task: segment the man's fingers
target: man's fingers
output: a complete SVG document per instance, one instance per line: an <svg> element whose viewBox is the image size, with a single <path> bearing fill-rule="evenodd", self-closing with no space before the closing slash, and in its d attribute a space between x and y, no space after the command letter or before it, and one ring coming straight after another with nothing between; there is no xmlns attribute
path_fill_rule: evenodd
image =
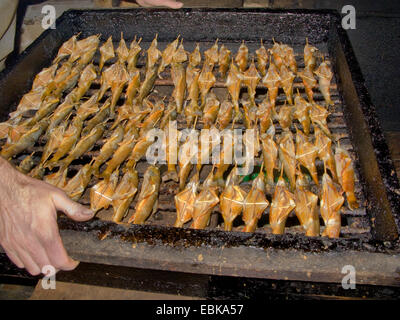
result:
<svg viewBox="0 0 400 320"><path fill-rule="evenodd" d="M24 268L24 264L23 263L16 252L14 250L10 249L7 248L3 246L4 249L7 255L12 262L19 268Z"/></svg>
<svg viewBox="0 0 400 320"><path fill-rule="evenodd" d="M51 241L46 241L44 245L48 256L50 257L51 265L58 269L62 270L66 270L66 271L75 269L79 263L79 261L76 261L69 257L63 245L62 240L60 236L58 231L58 227L55 218L53 221L49 222L48 226L52 231Z"/></svg>
<svg viewBox="0 0 400 320"><path fill-rule="evenodd" d="M21 260L25 268L30 274L35 276L40 274L41 272L41 270L34 260L32 258L29 253L22 248L20 247L18 247L17 253Z"/></svg>
<svg viewBox="0 0 400 320"><path fill-rule="evenodd" d="M15 243L15 245L18 250L18 254L21 255L21 252L25 252L33 261L40 270L40 273L42 273L43 267L51 264L50 260L42 244L35 238L30 238L32 239L28 239L28 242L22 243Z"/></svg>
<svg viewBox="0 0 400 320"><path fill-rule="evenodd" d="M86 221L90 219L94 216L94 212L90 209L86 208L78 203L73 201L63 192L58 190L52 193L53 202L57 210L59 210L63 212L67 215L72 219L78 221Z"/></svg>
<svg viewBox="0 0 400 320"><path fill-rule="evenodd" d="M183 3L182 2L178 2L173 0L164 0L166 1L162 1L162 5L169 7L173 9L178 9L182 7L183 5Z"/></svg>

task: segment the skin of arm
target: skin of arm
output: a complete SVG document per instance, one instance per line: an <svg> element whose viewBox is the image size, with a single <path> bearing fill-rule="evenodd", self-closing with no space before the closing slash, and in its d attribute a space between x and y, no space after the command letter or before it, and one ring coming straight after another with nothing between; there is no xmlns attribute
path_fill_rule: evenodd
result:
<svg viewBox="0 0 400 320"><path fill-rule="evenodd" d="M45 182L30 177L21 173L5 160L0 157L0 243L10 260L20 268L25 268L31 275L38 275L42 272L42 268L47 265L51 265L57 270L73 270L80 263L69 257L63 245L59 232L57 222L57 211L62 211L70 218L77 221L87 221L95 215L91 210L69 199L63 191Z"/></svg>

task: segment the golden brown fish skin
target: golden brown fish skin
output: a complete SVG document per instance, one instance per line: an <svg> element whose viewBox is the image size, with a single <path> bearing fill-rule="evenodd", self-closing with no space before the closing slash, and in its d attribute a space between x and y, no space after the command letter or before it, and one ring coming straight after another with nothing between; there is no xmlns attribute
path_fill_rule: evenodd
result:
<svg viewBox="0 0 400 320"><path fill-rule="evenodd" d="M231 51L223 45L222 45L219 50L218 60L219 70L220 75L224 78L225 78L227 71L228 71L231 59Z"/></svg>
<svg viewBox="0 0 400 320"><path fill-rule="evenodd" d="M85 136L90 133L93 129L94 128L100 124L105 123L107 119L110 115L111 110L110 112L111 105L110 100L107 100L96 115L88 121L82 131L82 136Z"/></svg>
<svg viewBox="0 0 400 320"><path fill-rule="evenodd" d="M193 69L201 63L201 57L200 48L198 43L196 43L196 46L192 53L189 56L189 67L190 65Z"/></svg>
<svg viewBox="0 0 400 320"><path fill-rule="evenodd" d="M149 115L147 117L139 126L141 128L140 131L140 137L142 137L146 135L149 131L155 127L155 126L160 120L164 112L165 105L162 102L158 109L153 110L153 112Z"/></svg>
<svg viewBox="0 0 400 320"><path fill-rule="evenodd" d="M81 40L76 41L76 42L71 53L68 61L70 62L74 62L78 60L79 58L78 64L82 64L80 65L86 64L87 60L89 60L90 55L93 55L95 51L96 51L99 44L99 39L100 35L93 35L88 37Z"/></svg>
<svg viewBox="0 0 400 320"><path fill-rule="evenodd" d="M318 158L322 160L324 162L324 166L328 169L329 169L334 181L338 181L338 178L336 172L336 168L334 155L332 149L332 140L323 133L319 127L315 126L314 127L315 145L318 150Z"/></svg>
<svg viewBox="0 0 400 320"><path fill-rule="evenodd" d="M99 71L101 72L103 68L105 63L111 59L115 57L114 47L113 44L112 40L112 36L110 36L105 43L101 46L99 50L101 55L99 65Z"/></svg>
<svg viewBox="0 0 400 320"><path fill-rule="evenodd" d="M76 102L80 100L85 94L89 89L93 81L97 79L97 72L93 64L88 64L85 68L82 72L82 73L78 82L78 85L75 92L74 93L74 102Z"/></svg>
<svg viewBox="0 0 400 320"><path fill-rule="evenodd" d="M338 238L340 234L341 222L340 210L344 202L344 198L341 194L336 188L332 180L329 175L325 172L322 178L322 193L320 201L320 212L325 224L325 229L322 234L322 236L327 236L330 238Z"/></svg>
<svg viewBox="0 0 400 320"><path fill-rule="evenodd" d="M80 199L86 188L90 182L93 170L90 162L84 166L76 173L74 177L69 180L62 188L66 193L73 201L77 201Z"/></svg>
<svg viewBox="0 0 400 320"><path fill-rule="evenodd" d="M313 193L306 188L307 182L303 174L298 170L298 176L296 182L296 188L294 196L296 205L295 210L296 215L298 218L305 231L306 236L319 236L320 232L319 214L317 210L318 196Z"/></svg>
<svg viewBox="0 0 400 320"><path fill-rule="evenodd" d="M267 97L259 104L257 113L258 121L259 121L260 133L261 134L265 133L271 126L273 124L274 110L273 106L272 105Z"/></svg>
<svg viewBox="0 0 400 320"><path fill-rule="evenodd" d="M45 173L45 169L40 163L30 171L28 175L33 178L41 180L43 179Z"/></svg>
<svg viewBox="0 0 400 320"><path fill-rule="evenodd" d="M186 85L186 70L183 65L183 62L187 60L187 55L183 48L182 44L181 44L172 59L171 70L171 77L173 81L174 85L174 89L172 93L172 97L173 97L177 106L177 112L182 113L184 97L185 97Z"/></svg>
<svg viewBox="0 0 400 320"><path fill-rule="evenodd" d="M315 163L315 161L318 155L318 150L314 144L310 142L308 138L296 127L296 160L303 166L307 169L316 185L319 185L318 178L317 169Z"/></svg>
<svg viewBox="0 0 400 320"><path fill-rule="evenodd" d="M105 124L102 123L95 126L90 133L82 138L69 153L68 156L59 163L63 167L68 167L71 162L81 157L85 153L91 150L95 144L103 135L106 128Z"/></svg>
<svg viewBox="0 0 400 320"><path fill-rule="evenodd" d="M264 181L263 164L258 175L253 181L251 189L245 198L243 205L243 209L242 218L245 223L245 226L242 231L245 232L253 232L256 230L258 221L261 217L266 208L269 206L269 203L265 196L265 186Z"/></svg>
<svg viewBox="0 0 400 320"><path fill-rule="evenodd" d="M355 177L354 170L351 158L347 151L339 146L337 146L335 151L335 155L336 171L340 185L346 194L346 196L350 210L353 210L359 207L354 191Z"/></svg>
<svg viewBox="0 0 400 320"><path fill-rule="evenodd" d="M178 133L176 123L177 122L169 121L165 127L165 144L166 160L168 169L166 173L162 176L162 181L167 181L172 180L178 183L179 179L178 174L176 170L176 156L174 156L178 154Z"/></svg>
<svg viewBox="0 0 400 320"><path fill-rule="evenodd" d="M113 154L112 158L106 163L106 169L102 172L101 177L106 178L110 176L114 170L122 164L129 156L131 154L137 138L134 131L129 131L125 133L123 141L119 145L117 149Z"/></svg>
<svg viewBox="0 0 400 320"><path fill-rule="evenodd" d="M286 66L296 75L297 73L297 64L295 59L294 54L293 48L287 45L281 45L283 48L284 56L283 54L283 59Z"/></svg>
<svg viewBox="0 0 400 320"><path fill-rule="evenodd" d="M213 68L216 64L217 64L219 59L218 50L218 40L217 38L213 46L204 52L205 60L204 64L211 64Z"/></svg>
<svg viewBox="0 0 400 320"><path fill-rule="evenodd" d="M216 81L216 79L212 71L214 66L213 64L204 62L202 70L198 79L199 90L200 90L201 105L202 109L204 107L207 94Z"/></svg>
<svg viewBox="0 0 400 320"><path fill-rule="evenodd" d="M26 93L21 99L15 111L9 114L10 120L13 124L18 124L21 119L21 115L25 112L29 110L38 110L40 107L44 98L43 94L40 90L39 92L33 91L29 91L31 92Z"/></svg>
<svg viewBox="0 0 400 320"><path fill-rule="evenodd" d="M126 90L126 99L125 103L128 105L132 106L133 104L133 100L135 96L139 91L140 85L140 72L141 71L137 70L133 72L132 72L130 77L131 77Z"/></svg>
<svg viewBox="0 0 400 320"><path fill-rule="evenodd" d="M255 99L256 89L258 84L261 79L261 77L257 70L257 69L254 62L254 57L249 67L243 74L243 82L245 86L246 84L248 94L249 96L250 101L255 107Z"/></svg>
<svg viewBox="0 0 400 320"><path fill-rule="evenodd" d="M128 159L128 161L126 165L126 167L135 167L138 161L143 158L146 154L147 150L154 142L154 140L149 136L145 135L140 138L139 139L133 148L131 155Z"/></svg>
<svg viewBox="0 0 400 320"><path fill-rule="evenodd" d="M277 167L278 153L278 147L274 140L275 133L275 129L273 125L271 125L267 132L261 135L262 150L264 167L266 172L266 179L267 189L272 189L274 186L274 171Z"/></svg>
<svg viewBox="0 0 400 320"><path fill-rule="evenodd" d="M309 45L308 40L308 38L306 38L306 44L304 48L304 58L305 68L309 69L312 73L315 69L316 63L316 56L318 52L318 50L316 47Z"/></svg>
<svg viewBox="0 0 400 320"><path fill-rule="evenodd" d="M211 214L214 208L219 202L218 189L215 185L213 175L213 169L203 183L200 193L197 195L193 205L193 211L192 213L193 221L190 228L197 229L204 229L209 223Z"/></svg>
<svg viewBox="0 0 400 320"><path fill-rule="evenodd" d="M68 121L64 121L62 124L57 127L56 127L50 131L48 140L47 141L45 146L44 147L42 155L40 162L41 165L43 165L61 144L63 139L64 134L68 124Z"/></svg>
<svg viewBox="0 0 400 320"><path fill-rule="evenodd" d="M284 178L283 180L282 173L277 183L271 205L269 217L270 226L271 226L273 234L283 234L287 218L290 213L296 206L294 199L295 199L293 194L287 190Z"/></svg>
<svg viewBox="0 0 400 320"><path fill-rule="evenodd" d="M74 107L74 105L71 101L66 99L62 104L60 104L50 117L50 123L45 134L46 139L48 139L50 134L52 130L58 126L68 115L70 115Z"/></svg>
<svg viewBox="0 0 400 320"><path fill-rule="evenodd" d="M173 227L183 227L183 225L192 219L193 212L194 208L194 203L196 199L197 195L197 191L199 184L199 176L197 172L182 191L175 195L174 199L176 208L177 215L176 220Z"/></svg>
<svg viewBox="0 0 400 320"><path fill-rule="evenodd" d="M295 188L295 182L296 164L296 160L295 145L293 141L293 136L290 131L286 131L282 133L281 138L279 144L279 159L283 165L283 169L287 177L288 177L291 188L293 191Z"/></svg>
<svg viewBox="0 0 400 320"><path fill-rule="evenodd" d="M145 78L140 87L139 92L137 98L136 98L139 103L142 103L144 98L149 94L153 87L157 76L158 65L153 65L153 66L149 68L146 72Z"/></svg>
<svg viewBox="0 0 400 320"><path fill-rule="evenodd" d="M152 165L148 167L144 175L144 177L141 191L139 195L138 201L135 208L135 212L133 216L129 219L129 223L139 224L143 224L150 214L156 212L158 207L158 196L160 184L160 173L157 167Z"/></svg>
<svg viewBox="0 0 400 320"><path fill-rule="evenodd" d="M123 33L121 31L121 37L118 48L117 47L116 52L118 56L118 60L120 63L124 63L127 61L129 54L129 50L123 37Z"/></svg>
<svg viewBox="0 0 400 320"><path fill-rule="evenodd" d="M32 127L31 129L21 136L21 138L14 144L2 148L0 155L7 160L16 155L22 152L28 148L33 146L39 138L47 128L49 124L48 118L45 118Z"/></svg>
<svg viewBox="0 0 400 320"><path fill-rule="evenodd" d="M129 54L127 60L127 69L130 75L137 71L137 66L136 68L138 58L141 51L140 43L142 39L136 40L136 35L130 45Z"/></svg>
<svg viewBox="0 0 400 320"><path fill-rule="evenodd" d="M281 79L277 68L274 63L273 64L270 60L270 63L267 74L265 76L262 80L262 82L267 88L270 101L270 102L274 108L276 104L276 100L278 93L279 87L281 84Z"/></svg>
<svg viewBox="0 0 400 320"><path fill-rule="evenodd" d="M311 109L311 105L304 99L300 96L299 92L297 92L297 94L295 98L295 106L293 115L295 119L297 119L301 124L303 128L304 133L309 136L311 122L309 114Z"/></svg>
<svg viewBox="0 0 400 320"><path fill-rule="evenodd" d="M268 52L263 44L263 42L261 39L261 43L260 48L255 51L257 59L257 68L259 72L260 72L262 77L265 77L266 73L266 65L267 67L269 57Z"/></svg>
<svg viewBox="0 0 400 320"><path fill-rule="evenodd" d="M33 157L34 151L32 154L25 157L21 162L17 168L17 170L25 174L29 173L35 165L35 163L33 159Z"/></svg>
<svg viewBox="0 0 400 320"><path fill-rule="evenodd" d="M63 92L64 92L74 87L78 81L80 77L82 71L82 67L77 65L77 66L72 67L72 68L70 72L64 80L59 83L57 83L56 90L52 91L55 96L61 96Z"/></svg>
<svg viewBox="0 0 400 320"><path fill-rule="evenodd" d="M62 168L56 172L51 174L44 177L44 181L58 188L62 188L61 189L66 185L66 177L68 170L68 168Z"/></svg>
<svg viewBox="0 0 400 320"><path fill-rule="evenodd" d="M247 129L251 129L255 128L258 118L257 114L258 110L256 106L252 102L248 101L242 101L242 105L244 112L243 111L244 115L243 121L246 128Z"/></svg>
<svg viewBox="0 0 400 320"><path fill-rule="evenodd" d="M193 166L191 159L196 155L191 154L190 150L192 142L190 138L188 136L185 141L179 148L178 160L179 170L178 174L179 182L179 190L182 191L186 185L186 181Z"/></svg>
<svg viewBox="0 0 400 320"><path fill-rule="evenodd" d="M94 186L90 190L90 205L92 211L96 212L102 209L107 209L112 202L112 198L118 182L119 170L117 169L112 173L110 177L100 181Z"/></svg>
<svg viewBox="0 0 400 320"><path fill-rule="evenodd" d="M118 125L111 135L104 144L100 150L98 156L94 158L94 162L92 166L93 174L96 176L100 175L99 174L99 170L100 166L108 160L114 153L117 149L121 141L123 140L124 136L124 130L122 126Z"/></svg>
<svg viewBox="0 0 400 320"><path fill-rule="evenodd" d="M233 158L233 150L234 140L233 136L231 132L228 133L228 134L224 136L222 147L220 153L220 157L219 162L214 166L217 168L215 173L214 176L215 181L217 182L219 186L223 187L225 184L225 180L224 182L223 176L226 171L231 165ZM225 157L227 158L228 161L225 161Z"/></svg>
<svg viewBox="0 0 400 320"><path fill-rule="evenodd" d="M309 102L312 103L314 102L313 95L313 90L317 85L317 81L314 76L312 71L311 68L307 67L302 71L300 71L296 74L302 79L308 99Z"/></svg>
<svg viewBox="0 0 400 320"><path fill-rule="evenodd" d="M241 118L241 113L239 109L239 97L241 86L241 84L243 77L238 69L232 60L228 74L226 82L226 86L231 97L235 110L235 118Z"/></svg>
<svg viewBox="0 0 400 320"><path fill-rule="evenodd" d="M46 96L51 93L51 92L54 88L54 79L58 64L56 63L51 66L47 68L42 69L42 71L36 75L33 81L31 91L42 91L43 93L43 97Z"/></svg>
<svg viewBox="0 0 400 320"><path fill-rule="evenodd" d="M180 37L178 34L178 36L173 42L169 43L162 53L161 58L161 60L158 72L158 76L160 77L160 74L164 71L166 67L170 65L173 60L173 57L178 46Z"/></svg>
<svg viewBox="0 0 400 320"><path fill-rule="evenodd" d="M236 56L235 57L235 61L238 66L240 71L244 73L247 68L248 60L248 49L246 45L244 43L244 39L243 41L239 48Z"/></svg>
<svg viewBox="0 0 400 320"><path fill-rule="evenodd" d="M112 221L117 223L121 221L127 214L131 203L138 189L139 180L137 171L133 168L129 168L124 174L121 180L117 186L114 193L112 203L114 213L113 211Z"/></svg>
<svg viewBox="0 0 400 320"><path fill-rule="evenodd" d="M218 99L215 94L212 92L207 95L207 96L205 105L203 111L203 117L204 129L210 129L213 124L214 124L217 117L220 105L220 103Z"/></svg>
<svg viewBox="0 0 400 320"><path fill-rule="evenodd" d="M160 126L159 124L160 129L165 129L169 122L176 120L177 116L177 109L176 104L172 101L170 101L170 102L167 107L167 108L164 112L162 117L160 121Z"/></svg>
<svg viewBox="0 0 400 320"><path fill-rule="evenodd" d="M153 72L154 68L156 65L159 59L161 58L162 54L158 49L157 47L158 43L157 41L158 33L153 40L148 50L147 51L146 70L146 74L150 72L150 71ZM156 75L157 76L158 67L157 66Z"/></svg>
<svg viewBox="0 0 400 320"><path fill-rule="evenodd" d="M219 126L219 130L224 130L231 122L233 118L233 111L234 107L232 103L228 100L224 100L221 105L219 109L216 122Z"/></svg>
<svg viewBox="0 0 400 320"><path fill-rule="evenodd" d="M333 77L333 74L327 62L323 61L314 73L318 76L319 80L319 88L324 98L326 103L329 105L334 105L333 101L331 100L330 91L330 84Z"/></svg>
<svg viewBox="0 0 400 320"><path fill-rule="evenodd" d="M77 41L79 34L73 36L68 40L62 44L62 45L59 49L56 57L53 61L53 63L57 63L61 61L63 59L71 55L73 51Z"/></svg>
<svg viewBox="0 0 400 320"><path fill-rule="evenodd" d="M282 45L278 43L273 39L274 44L273 46L269 51L271 54L273 58L273 62L275 66L276 64L276 66L279 70L283 64L284 66L284 53L282 49Z"/></svg>
<svg viewBox="0 0 400 320"><path fill-rule="evenodd" d="M55 110L58 105L60 99L53 96L48 96L43 101L39 109L38 109L33 117L24 122L24 126L31 127L50 114Z"/></svg>
<svg viewBox="0 0 400 320"><path fill-rule="evenodd" d="M224 221L224 231L231 231L235 218L240 215L243 209L243 204L246 197L246 192L240 188L239 184L241 179L237 175L237 171L236 166L231 172L228 177L226 183L224 191L220 194L220 205L221 213L223 217Z"/></svg>
<svg viewBox="0 0 400 320"><path fill-rule="evenodd" d="M293 106L291 105L286 105L286 101L284 105L280 107L279 111L277 114L277 118L283 130L289 130L292 123L293 117Z"/></svg>
<svg viewBox="0 0 400 320"><path fill-rule="evenodd" d="M316 125L320 126L319 127L325 134L326 135L331 138L331 133L328 127L327 120L327 118L330 114L328 110L321 106L317 104L313 103L311 106L310 113L310 117L312 122L315 128Z"/></svg>
<svg viewBox="0 0 400 320"><path fill-rule="evenodd" d="M280 78L280 83L285 93L287 101L291 106L293 103L293 97L292 99L293 93L293 81L295 77L295 73L294 75L285 65L282 65L280 69L280 74L279 72Z"/></svg>

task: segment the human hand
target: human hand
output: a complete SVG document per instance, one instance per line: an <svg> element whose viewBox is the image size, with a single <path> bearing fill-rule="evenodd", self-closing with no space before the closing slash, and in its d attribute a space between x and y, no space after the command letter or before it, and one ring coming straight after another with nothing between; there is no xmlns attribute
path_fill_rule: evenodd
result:
<svg viewBox="0 0 400 320"><path fill-rule="evenodd" d="M59 232L57 222L57 210L61 211L71 218L77 221L86 221L93 217L94 213L89 209L69 199L63 191L45 182L34 179L21 173L15 169L5 160L0 157L0 175L1 179L0 190L0 243L9 258L20 268L25 268L31 275L39 275L44 266L51 265L57 270L73 270L80 263L69 257L63 245Z"/></svg>
<svg viewBox="0 0 400 320"><path fill-rule="evenodd" d="M178 9L182 7L183 5L183 3L175 0L136 0L137 3L141 6L145 7L160 6L165 6L174 9Z"/></svg>

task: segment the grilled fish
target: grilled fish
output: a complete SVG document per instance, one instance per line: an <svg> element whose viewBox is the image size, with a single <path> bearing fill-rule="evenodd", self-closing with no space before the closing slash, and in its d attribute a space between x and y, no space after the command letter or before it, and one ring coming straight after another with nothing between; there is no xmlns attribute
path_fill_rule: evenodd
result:
<svg viewBox="0 0 400 320"><path fill-rule="evenodd" d="M280 78L280 82L281 86L285 92L286 98L290 105L294 104L293 103L293 97L292 99L293 91L293 81L295 77L295 74L290 71L285 65L282 65L280 69L280 74L279 72Z"/></svg>
<svg viewBox="0 0 400 320"><path fill-rule="evenodd" d="M244 43L244 41L243 41L239 48L236 56L235 57L235 61L238 66L240 71L243 72L247 69L248 59L248 49L246 45Z"/></svg>
<svg viewBox="0 0 400 320"><path fill-rule="evenodd" d="M162 53L161 58L161 60L158 72L158 77L165 69L165 68L171 64L175 53L177 49L179 42L179 37L181 36L178 36L174 41L167 45L167 46Z"/></svg>
<svg viewBox="0 0 400 320"><path fill-rule="evenodd" d="M355 179L354 170L351 158L347 151L339 146L337 146L335 151L335 155L336 171L338 178L340 184L341 184L342 188L346 194L347 199L350 209L353 210L359 207L354 191L354 183Z"/></svg>
<svg viewBox="0 0 400 320"><path fill-rule="evenodd" d="M316 185L319 185L317 171L315 163L318 154L318 150L314 144L310 142L308 138L296 127L296 160L303 166L307 169Z"/></svg>
<svg viewBox="0 0 400 320"><path fill-rule="evenodd" d="M77 201L80 199L86 188L90 182L93 170L92 166L90 165L93 163L89 163L84 166L76 173L74 177L69 180L62 188L66 193L73 201Z"/></svg>
<svg viewBox="0 0 400 320"><path fill-rule="evenodd" d="M268 52L263 44L263 42L261 39L261 44L260 48L255 51L257 59L257 68L263 78L266 74L266 67L268 63L268 59L269 57Z"/></svg>
<svg viewBox="0 0 400 320"><path fill-rule="evenodd" d="M176 209L177 217L173 227L183 227L184 224L191 220L193 215L194 205L197 195L197 191L199 184L199 176L197 172L189 182L184 189L180 192L174 197Z"/></svg>
<svg viewBox="0 0 400 320"><path fill-rule="evenodd" d="M276 186L274 195L272 200L269 218L270 225L272 229L272 234L283 234L287 218L292 210L296 207L295 199L293 194L287 190L286 184L283 178L281 169L281 174L279 178Z"/></svg>
<svg viewBox="0 0 400 320"><path fill-rule="evenodd" d="M141 191L139 195L138 201L135 208L135 212L133 216L129 219L129 223L139 224L143 224L150 214L156 212L158 207L158 196L160 184L160 174L159 169L155 166L149 166L145 172Z"/></svg>
<svg viewBox="0 0 400 320"><path fill-rule="evenodd" d="M274 185L274 171L277 167L278 151L278 147L274 140L275 132L275 128L272 124L267 132L261 135L263 161L266 173L266 179L267 191L273 190Z"/></svg>
<svg viewBox="0 0 400 320"><path fill-rule="evenodd" d="M279 86L281 85L281 79L277 68L274 63L272 63L270 58L270 63L267 74L265 76L262 80L262 82L268 89L268 93L270 101L270 102L274 108L275 107L277 95L278 95Z"/></svg>
<svg viewBox="0 0 400 320"><path fill-rule="evenodd" d="M243 73L243 84L246 85L248 94L249 96L250 101L255 107L255 99L256 89L259 82L261 78L260 74L258 72L253 59L251 63L249 68Z"/></svg>
<svg viewBox="0 0 400 320"><path fill-rule="evenodd" d="M191 228L198 229L204 229L209 223L211 214L214 208L219 202L218 189L215 185L213 177L213 169L203 183L200 193L196 197L193 206L193 210L192 214L193 220Z"/></svg>
<svg viewBox="0 0 400 320"><path fill-rule="evenodd" d="M223 45L222 45L219 50L218 60L219 70L220 75L224 78L229 68L229 66L231 59L231 51Z"/></svg>
<svg viewBox="0 0 400 320"><path fill-rule="evenodd" d="M298 91L296 96L295 99L295 106L293 115L295 119L297 119L301 124L303 128L304 134L308 135L310 131L310 122L311 124L310 115L311 105L305 100L303 99Z"/></svg>
<svg viewBox="0 0 400 320"><path fill-rule="evenodd" d="M322 178L322 193L320 201L320 207L321 215L324 221L325 225L325 229L322 234L323 236L327 236L330 238L338 238L340 233L341 221L340 210L344 202L344 199L340 192L336 189L332 180L329 175L325 172Z"/></svg>
<svg viewBox="0 0 400 320"><path fill-rule="evenodd" d="M319 236L320 232L320 227L318 211L317 210L318 196L313 193L306 188L307 182L299 169L298 176L296 182L296 188L294 196L296 205L295 210L296 215L298 218L306 233L306 236Z"/></svg>
<svg viewBox="0 0 400 320"><path fill-rule="evenodd" d="M319 88L325 100L328 105L334 105L333 101L331 100L330 91L330 84L333 77L333 74L327 62L323 61L314 73L318 76L319 80Z"/></svg>
<svg viewBox="0 0 400 320"><path fill-rule="evenodd" d="M112 221L119 223L127 214L131 203L138 189L139 180L137 171L133 168L129 168L125 173L116 188L114 192L112 203L113 208L114 212L112 217Z"/></svg>
<svg viewBox="0 0 400 320"><path fill-rule="evenodd" d="M243 208L243 204L246 197L246 192L240 188L239 184L241 179L237 176L237 168L235 167L230 173L227 179L224 190L220 196L220 205L221 213L223 217L224 221L224 231L231 231L232 229L233 222L237 216L241 215Z"/></svg>
<svg viewBox="0 0 400 320"><path fill-rule="evenodd" d="M245 226L242 231L245 232L253 232L256 230L258 221L267 207L269 206L269 203L265 196L265 189L263 167L263 163L260 169L260 172L257 177L253 180L251 189L245 198L243 204L243 209L242 218L245 223Z"/></svg>
<svg viewBox="0 0 400 320"><path fill-rule="evenodd" d="M90 206L92 211L96 212L102 209L107 209L113 201L113 197L118 181L119 173L118 169L112 173L110 177L100 181L90 189Z"/></svg>
<svg viewBox="0 0 400 320"><path fill-rule="evenodd" d="M279 158L283 166L284 171L289 180L290 185L293 190L295 189L295 180L296 164L296 160L295 145L293 141L293 136L290 131L286 131L282 133L280 142L279 143Z"/></svg>
<svg viewBox="0 0 400 320"><path fill-rule="evenodd" d="M115 56L114 48L112 40L112 36L110 36L106 42L100 47L99 52L100 50L100 54L99 71L101 72L103 68L105 63L111 59L113 59Z"/></svg>

